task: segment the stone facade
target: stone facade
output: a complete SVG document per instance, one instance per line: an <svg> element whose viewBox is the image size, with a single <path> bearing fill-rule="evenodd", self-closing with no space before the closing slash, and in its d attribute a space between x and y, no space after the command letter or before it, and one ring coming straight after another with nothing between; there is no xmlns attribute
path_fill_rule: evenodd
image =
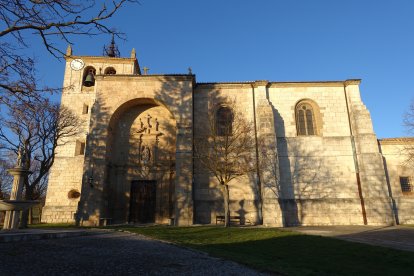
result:
<svg viewBox="0 0 414 276"><path fill-rule="evenodd" d="M216 216L223 214L222 195L214 178L194 159L193 139L198 137L207 123L207 115L212 106L230 101L254 126L256 136L265 142L264 147L257 151L258 160L270 160L269 165L260 166L260 170L246 175L230 182L230 202L232 214L241 216L242 223L275 226L306 225L382 225L393 224L396 219L395 212L399 209L399 222L413 223L414 214L411 210L414 205L412 196L401 194L398 177L402 174L413 177L414 171L399 164L404 158L396 153L395 147L384 140L377 142L369 112L361 100L358 80L315 82L272 82L264 81L221 83L197 83L194 74L170 75L142 75L134 51L129 59L67 55L62 103L85 120L83 133L57 149L56 161L51 171L43 222L67 222L76 221L86 224L98 224L103 217L118 223L131 222L135 197L144 191L134 194L134 183L154 183L152 212L156 223L173 222L177 225L190 225L196 223L215 223ZM94 83L89 87L85 85L85 78L92 67L94 71ZM74 59L82 59L85 65L78 71L69 66ZM79 191L80 197L76 198L68 196L70 191Z"/></svg>
<svg viewBox="0 0 414 276"><path fill-rule="evenodd" d="M414 168L412 162L408 162L407 149L412 152L414 145L414 138L393 138L389 139L382 139L378 141L379 143L380 151L383 156L384 167L386 168L386 174L387 186L389 194L392 199L392 205L395 222L403 224L414 224L414 192L403 192L401 185L401 177L407 177L411 183L411 187L414 188L413 184Z"/></svg>

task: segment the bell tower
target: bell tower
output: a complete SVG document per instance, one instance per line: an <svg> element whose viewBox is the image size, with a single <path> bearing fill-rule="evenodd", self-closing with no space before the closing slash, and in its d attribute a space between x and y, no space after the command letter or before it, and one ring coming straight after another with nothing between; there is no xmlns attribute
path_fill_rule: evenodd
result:
<svg viewBox="0 0 414 276"><path fill-rule="evenodd" d="M90 121L97 95L97 88L101 82L105 81L118 75L129 76L138 75L142 74L136 56L135 49L132 49L130 57L121 57L113 36L111 42L104 48L104 56L79 56L74 54L73 48L69 45L66 52L65 59L66 60L61 104L69 109L83 121L82 129L76 137L72 137L62 145L57 147L55 162L50 174L46 202L44 212L42 219L45 222L73 222L80 197L72 196L82 194L82 186L83 170L87 142L90 131Z"/></svg>

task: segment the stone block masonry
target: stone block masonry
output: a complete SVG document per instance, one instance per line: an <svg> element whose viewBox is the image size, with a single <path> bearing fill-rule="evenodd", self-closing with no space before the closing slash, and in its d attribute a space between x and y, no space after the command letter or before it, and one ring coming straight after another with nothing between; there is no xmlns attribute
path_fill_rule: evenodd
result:
<svg viewBox="0 0 414 276"><path fill-rule="evenodd" d="M380 141L379 148L369 112L361 99L358 80L315 82L270 82L266 81L215 83L197 83L194 75L141 75L138 61L133 53L131 58L69 56L66 63L62 103L84 120L84 128L81 134L58 148L56 160L50 175L45 209L42 218L44 222L76 222L97 225L100 218L108 218L117 223L150 221L160 223L174 223L178 225L191 225L195 223L214 223L217 216L223 215L222 196L215 179L194 158L193 139L198 138L206 127L208 110L229 103L253 125L257 141L263 141L252 154L261 165L254 171L230 182L231 215L241 216L241 223L274 226L309 225L388 225L396 222L413 223L414 202L411 194L401 192L400 177L414 178L413 169L402 164L402 157L395 153L397 148L402 146ZM81 70L71 69L70 62L75 59L82 59L86 66ZM84 85L86 71L95 73L93 85ZM78 191L81 197L71 198L70 191Z"/></svg>

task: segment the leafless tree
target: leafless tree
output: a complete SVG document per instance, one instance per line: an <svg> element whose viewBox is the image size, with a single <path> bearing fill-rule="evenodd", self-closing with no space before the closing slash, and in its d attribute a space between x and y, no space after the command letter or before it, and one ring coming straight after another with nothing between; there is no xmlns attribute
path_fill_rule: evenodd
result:
<svg viewBox="0 0 414 276"><path fill-rule="evenodd" d="M17 154L20 148L23 148L24 158L24 167L29 169L33 173L25 179L24 187L25 193L24 198L27 200L39 199L44 192L45 188L45 181L49 171L54 162L57 146L65 143L66 138L77 135L81 129L82 121L68 109L63 106L59 108L59 105L50 103L48 100L42 99L32 103L31 108L27 108L25 103L17 104L9 107L9 113L0 118L0 141L3 145L3 150Z"/></svg>
<svg viewBox="0 0 414 276"><path fill-rule="evenodd" d="M225 227L230 227L230 205L229 182L244 175L246 175L255 170L256 166L255 151L254 127L252 123L246 120L245 116L239 112L234 108L234 104L224 107L225 111L220 114L219 109L210 109L208 113L208 126L204 129L204 133L197 136L194 141L195 153L196 161L199 161L206 169L210 173L216 178L223 193L223 200L225 212Z"/></svg>
<svg viewBox="0 0 414 276"><path fill-rule="evenodd" d="M60 40L70 44L74 36L92 36L102 34L115 34L121 37L124 35L106 25L107 20L116 14L125 4L138 1L134 0L103 0L98 3L94 0L75 1L67 0L10 0L8 1L0 1L0 103L10 104L14 100L30 102L32 97L37 97L41 91L53 91L57 89L38 87L38 81L35 70L35 59L26 54L26 50L33 46L28 42L37 39L54 57L61 58L65 54L56 43Z"/></svg>
<svg viewBox="0 0 414 276"><path fill-rule="evenodd" d="M404 115L404 124L409 134L414 136L414 100L412 100L410 105L409 108ZM406 159L406 163L410 166L414 167L414 144L411 142L404 144L404 153L407 157ZM414 137L413 140L414 142Z"/></svg>
<svg viewBox="0 0 414 276"><path fill-rule="evenodd" d="M8 199L9 197L12 185L12 176L6 171L12 166L4 159L0 159L0 200L4 199ZM6 152L4 152L0 151L1 154L6 154Z"/></svg>

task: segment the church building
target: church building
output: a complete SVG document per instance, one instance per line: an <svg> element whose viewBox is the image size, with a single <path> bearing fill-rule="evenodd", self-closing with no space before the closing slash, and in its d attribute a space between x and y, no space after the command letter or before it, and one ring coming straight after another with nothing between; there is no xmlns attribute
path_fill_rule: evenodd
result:
<svg viewBox="0 0 414 276"><path fill-rule="evenodd" d="M76 56L68 46L61 103L83 120L83 131L57 148L55 161L50 173L46 202L41 220L48 223L75 222L85 225L97 225L105 223L167 223L176 225L215 224L218 217L224 215L223 196L214 177L197 162L194 152L194 141L206 126L209 111L222 112L239 112L254 125L254 136L266 138L266 150L256 150L256 154L273 156L275 165L271 168L261 167L230 182L230 211L232 216L239 216L241 224L251 225L262 224L270 226L319 225L387 225L397 223L414 223L414 168L405 163L404 146L414 144L413 138L377 139L368 109L361 100L359 79L332 81L282 82L261 80L240 82L198 83L192 71L182 74L148 74L147 69L141 70L134 49L128 57L120 57L112 43L106 56ZM236 103L229 107L228 101Z"/></svg>

